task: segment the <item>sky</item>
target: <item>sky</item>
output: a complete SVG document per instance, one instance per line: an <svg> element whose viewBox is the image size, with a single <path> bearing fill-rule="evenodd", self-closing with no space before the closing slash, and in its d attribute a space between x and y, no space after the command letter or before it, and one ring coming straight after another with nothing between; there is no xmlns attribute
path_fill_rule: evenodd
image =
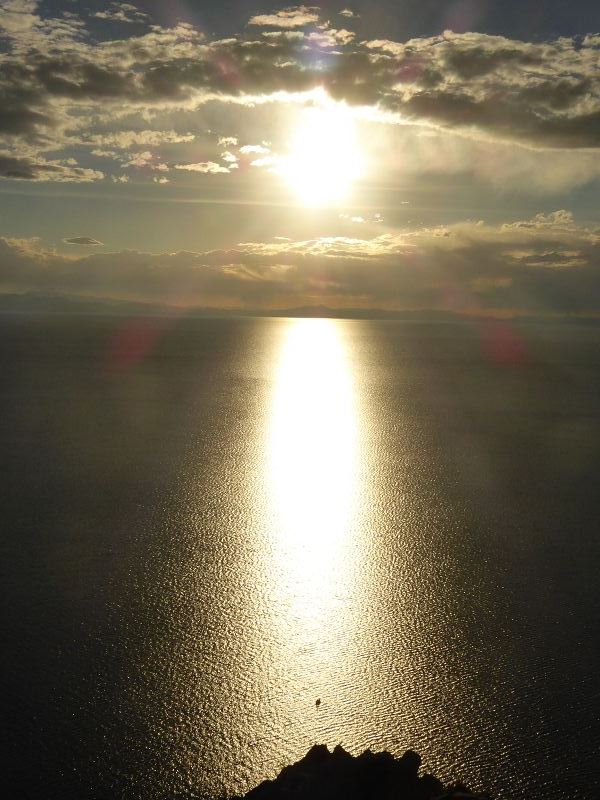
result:
<svg viewBox="0 0 600 800"><path fill-rule="evenodd" d="M494 316L598 316L600 309L600 4L588 0L532 2L528 0L414 0L282 6L239 0L147 0L136 2L0 0L0 304L12 297L147 303L175 308L263 312L310 307L371 313L431 310Z"/></svg>

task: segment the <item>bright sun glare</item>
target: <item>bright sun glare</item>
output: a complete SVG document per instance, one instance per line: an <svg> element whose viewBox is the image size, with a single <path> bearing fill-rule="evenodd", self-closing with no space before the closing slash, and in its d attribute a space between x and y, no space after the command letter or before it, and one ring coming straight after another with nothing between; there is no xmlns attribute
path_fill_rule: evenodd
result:
<svg viewBox="0 0 600 800"><path fill-rule="evenodd" d="M345 105L331 101L325 104L303 109L298 123L291 138L289 154L283 158L278 170L304 205L314 207L334 205L343 201L347 196L353 183L360 177L364 170L364 157L358 139L355 120L351 110Z"/></svg>
<svg viewBox="0 0 600 800"><path fill-rule="evenodd" d="M274 395L270 428L268 475L269 492L276 522L276 551L279 555L278 572L288 577L295 613L304 619L315 618L335 599L337 582L344 569L344 555L349 544L348 538L355 518L358 489L358 443L357 418L351 368L339 326L334 321L306 319L290 322L283 339Z"/></svg>

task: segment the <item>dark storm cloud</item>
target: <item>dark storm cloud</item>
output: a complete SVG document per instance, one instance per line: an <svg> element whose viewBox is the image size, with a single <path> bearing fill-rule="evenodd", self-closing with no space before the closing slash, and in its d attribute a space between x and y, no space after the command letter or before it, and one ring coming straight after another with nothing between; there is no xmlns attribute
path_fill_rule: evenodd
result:
<svg viewBox="0 0 600 800"><path fill-rule="evenodd" d="M313 305L399 309L426 308L461 311L488 310L546 313L587 313L600 312L600 232L576 225L570 213L563 211L508 225L494 226L473 223L394 234L388 233L368 239L333 237L303 241L275 241L268 243L242 243L229 250L152 254L132 251L96 254L74 259L41 250L37 241L0 239L0 289L5 292L30 291L112 298L123 298L189 306L207 306L223 308L265 308Z"/></svg>

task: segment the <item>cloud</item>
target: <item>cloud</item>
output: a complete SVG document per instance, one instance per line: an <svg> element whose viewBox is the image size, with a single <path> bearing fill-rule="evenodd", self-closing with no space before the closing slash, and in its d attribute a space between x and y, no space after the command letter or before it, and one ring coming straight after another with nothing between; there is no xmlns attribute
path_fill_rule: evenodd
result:
<svg viewBox="0 0 600 800"><path fill-rule="evenodd" d="M467 185L473 182L489 184L502 195L514 193L545 196L564 192L576 186L591 182L600 178L600 162L597 149L541 149L517 146L513 143L460 135L456 132L436 130L412 125L372 126L373 139L382 154L375 168L398 176L398 180L425 180L430 182L450 175Z"/></svg>
<svg viewBox="0 0 600 800"><path fill-rule="evenodd" d="M229 169L215 162L209 161L204 162L183 164L176 164L174 169L202 173L217 174L222 173L227 174L229 173Z"/></svg>
<svg viewBox="0 0 600 800"><path fill-rule="evenodd" d="M305 34L303 31L293 30L280 30L276 31L264 31L260 34L267 40L278 41L299 41L305 39Z"/></svg>
<svg viewBox="0 0 600 800"><path fill-rule="evenodd" d="M39 18L35 14L38 4L37 0L5 0L0 5L0 18L5 35L20 33L30 30L36 23Z"/></svg>
<svg viewBox="0 0 600 800"><path fill-rule="evenodd" d="M593 97L600 83L600 63L595 45L579 46L575 40L562 38L552 42L530 43L477 33L456 34L448 31L441 36L411 40L405 43L376 40L364 43L367 49L383 52L380 58L387 74L391 66L397 75L387 105L409 119L457 129L479 130L501 139L507 139L541 147L598 147L600 143L600 103Z"/></svg>
<svg viewBox="0 0 600 800"><path fill-rule="evenodd" d="M97 240L90 237L85 236L83 237L78 237L66 238L62 240L65 244L85 246L103 246L103 243Z"/></svg>
<svg viewBox="0 0 600 800"><path fill-rule="evenodd" d="M117 2L110 2L108 10L96 12L92 16L95 18L107 21L126 23L138 23L147 20L148 16L145 12L141 12L137 7L129 3Z"/></svg>
<svg viewBox="0 0 600 800"><path fill-rule="evenodd" d="M362 224L367 222L368 220L361 216L356 215L352 215L345 213L340 213L338 218L357 224ZM380 219L374 217L372 221L380 221Z"/></svg>
<svg viewBox="0 0 600 800"><path fill-rule="evenodd" d="M142 168L150 165L154 157L152 152L148 151L141 152L133 153L120 165L123 167L135 167Z"/></svg>
<svg viewBox="0 0 600 800"><path fill-rule="evenodd" d="M114 151L106 150L99 148L97 148L91 151L92 155L102 158L107 158L114 159L118 158L119 154Z"/></svg>
<svg viewBox="0 0 600 800"><path fill-rule="evenodd" d="M255 167L272 167L280 163L280 159L276 156L272 155L269 155L256 159L255 159L250 162L250 166Z"/></svg>
<svg viewBox="0 0 600 800"><path fill-rule="evenodd" d="M562 209L548 213L539 213L529 220L510 223L506 223L502 226L504 230L519 229L525 228L540 231L549 229L564 232L562 233L577 231L577 227L572 212Z"/></svg>
<svg viewBox="0 0 600 800"><path fill-rule="evenodd" d="M319 15L320 9L317 7L308 7L302 5L288 8L264 15L257 15L250 18L248 25L284 28L292 28L303 27L319 21Z"/></svg>
<svg viewBox="0 0 600 800"><path fill-rule="evenodd" d="M502 225L468 222L450 226L385 232L373 237L325 237L296 241L281 238L267 242L244 242L231 249L157 254L133 251L91 254L76 259L40 249L39 240L0 240L0 292L45 292L240 309L327 305L334 308L443 309L469 313L599 314L600 310L600 231L578 225L568 212L560 211Z"/></svg>
<svg viewBox="0 0 600 800"><path fill-rule="evenodd" d="M240 148L240 152L244 154L266 154L270 152L269 148L262 145L245 145Z"/></svg>
<svg viewBox="0 0 600 800"><path fill-rule="evenodd" d="M310 43L323 48L327 48L350 44L355 38L355 33L344 29L334 29L325 27L320 30L309 33L307 38Z"/></svg>
<svg viewBox="0 0 600 800"><path fill-rule="evenodd" d="M348 8L343 8L339 13L340 15L345 17L348 18L359 18L360 14L357 13Z"/></svg>
<svg viewBox="0 0 600 800"><path fill-rule="evenodd" d="M79 167L72 159L60 160L47 160L40 158L20 158L7 154L0 153L0 178L16 180L23 180L35 182L46 181L80 183L88 183L103 179L105 175L101 171Z"/></svg>
<svg viewBox="0 0 600 800"><path fill-rule="evenodd" d="M121 149L127 149L137 146L157 146L165 144L182 143L187 143L195 140L195 134L190 133L180 134L173 130L162 131L158 130L123 130L104 133L92 134L83 137L78 143L94 145L107 148L114 147Z"/></svg>
<svg viewBox="0 0 600 800"><path fill-rule="evenodd" d="M211 40L188 22L166 27L143 21L140 35L124 36L119 26L114 31L124 38L96 38L78 17L51 18L39 3L6 0L0 4L0 24L3 39L0 84L0 138L4 156L17 162L16 172L35 180L92 179L93 170L72 175L56 157L84 144L104 153L122 149L145 149L191 142L195 134L179 132L166 124L164 130L121 130L133 116L148 121L177 114L176 129L187 116L191 129L200 105L211 102L242 104L249 108L263 103L314 102L316 90L372 113L372 118L404 128L457 133L469 141L518 144L532 152L561 150L574 156L570 164L563 161L537 182L551 189L551 174L556 174L556 188L567 184L573 177L583 183L589 170L583 154L587 149L593 158L600 145L600 46L597 33L578 39L563 38L544 42L527 42L477 33L451 33L396 42L381 38L356 43L353 32L320 24L317 7L298 6L251 18L251 26L277 27L272 36L241 35ZM112 4L105 13L134 14L134 4ZM490 180L498 181L514 166L491 171ZM233 137L221 137L221 148L234 147ZM527 156L521 156L510 163L524 165ZM309 33L296 29L315 24Z"/></svg>
<svg viewBox="0 0 600 800"><path fill-rule="evenodd" d="M38 13L40 4L39 0L1 0L0 5L0 39L11 43L13 52L26 52L29 48L34 47L49 54L54 49L67 45L72 41L77 40L85 26L78 16L73 14L65 14L57 18L43 18Z"/></svg>

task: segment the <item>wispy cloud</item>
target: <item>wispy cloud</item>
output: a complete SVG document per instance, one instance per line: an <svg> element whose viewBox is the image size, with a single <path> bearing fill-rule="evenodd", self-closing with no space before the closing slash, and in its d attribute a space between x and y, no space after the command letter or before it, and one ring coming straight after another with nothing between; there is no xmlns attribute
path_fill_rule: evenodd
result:
<svg viewBox="0 0 600 800"><path fill-rule="evenodd" d="M174 169L208 174L229 174L229 168L215 162L209 161L204 162L183 164L176 164Z"/></svg>
<svg viewBox="0 0 600 800"><path fill-rule="evenodd" d="M252 145L248 144L240 147L240 153L245 154L266 154L270 152L269 148L262 145Z"/></svg>
<svg viewBox="0 0 600 800"><path fill-rule="evenodd" d="M70 159L60 160L47 160L43 158L21 158L5 153L0 153L0 178L12 180L20 180L36 182L46 181L80 183L90 183L104 178L104 173L98 170L78 167L75 161Z"/></svg>
<svg viewBox="0 0 600 800"><path fill-rule="evenodd" d="M173 130L121 130L108 132L84 135L79 139L73 137L72 142L105 147L115 147L121 149L127 149L137 146L159 146L164 144L187 143L194 140L196 134L190 133L180 134Z"/></svg>
<svg viewBox="0 0 600 800"><path fill-rule="evenodd" d="M114 22L125 23L136 23L143 22L149 19L148 14L139 10L136 6L129 3L119 2L110 2L107 10L95 12L92 16L97 19Z"/></svg>
<svg viewBox="0 0 600 800"><path fill-rule="evenodd" d="M154 157L152 152L148 151L139 152L131 153L121 165L123 167L144 167L149 166L152 162Z"/></svg>
<svg viewBox="0 0 600 800"><path fill-rule="evenodd" d="M61 241L66 244L82 246L90 246L94 247L103 245L103 243L97 240L90 237L84 236L78 237L66 238Z"/></svg>

